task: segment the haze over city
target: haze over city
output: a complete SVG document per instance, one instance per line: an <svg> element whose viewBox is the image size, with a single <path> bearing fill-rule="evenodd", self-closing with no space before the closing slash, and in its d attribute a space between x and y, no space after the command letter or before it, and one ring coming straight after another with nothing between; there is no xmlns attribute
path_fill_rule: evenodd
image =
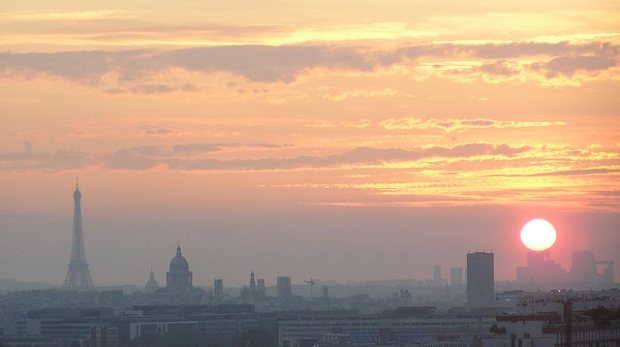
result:
<svg viewBox="0 0 620 347"><path fill-rule="evenodd" d="M72 249L73 191L79 177L86 256L95 285L145 284L151 268L161 281L179 244L191 265L195 285L212 285L214 278L223 278L227 286L244 286L251 270L272 286L277 276L291 276L295 284L311 278L330 281L431 278L434 264L446 269L465 266L467 251L486 250L495 254L495 280L515 280L516 267L525 265L527 250L518 237L521 227L532 218L544 218L556 226L557 240L549 250L554 260L569 270L572 251L591 250L596 258L620 263L620 23L620 3L598 1L470 1L355 1L321 2L229 1L220 3L147 1L46 2L30 0L4 2L0 16L0 164L0 278L62 285Z"/></svg>

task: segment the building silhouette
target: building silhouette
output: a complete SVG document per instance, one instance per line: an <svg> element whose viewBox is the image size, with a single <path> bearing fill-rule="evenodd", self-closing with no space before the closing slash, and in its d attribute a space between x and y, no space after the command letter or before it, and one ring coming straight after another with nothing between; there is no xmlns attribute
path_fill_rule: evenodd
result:
<svg viewBox="0 0 620 347"><path fill-rule="evenodd" d="M224 295L224 290L223 279L215 279L214 281L214 285L213 296L216 298L222 298Z"/></svg>
<svg viewBox="0 0 620 347"><path fill-rule="evenodd" d="M91 277L85 255L81 210L81 193L79 190L77 179L76 182L76 188L73 194L74 202L73 234L71 256L65 280L63 285L63 289L74 290L84 290L93 289L95 286Z"/></svg>
<svg viewBox="0 0 620 347"><path fill-rule="evenodd" d="M489 252L476 252L467 254L467 306L473 308L492 307L495 301L494 278L494 254Z"/></svg>
<svg viewBox="0 0 620 347"><path fill-rule="evenodd" d="M571 282L582 283L607 283L612 284L615 282L614 273L614 265L613 261L597 261L594 255L591 251L581 250L572 253L572 267L569 275ZM602 267L602 273L599 272L599 267Z"/></svg>
<svg viewBox="0 0 620 347"><path fill-rule="evenodd" d="M459 267L455 268L451 268L450 275L450 285L453 286L461 286L464 284L463 281L463 268Z"/></svg>
<svg viewBox="0 0 620 347"><path fill-rule="evenodd" d="M150 277L146 284L145 285L145 292L148 293L152 293L159 289L160 287L158 283L155 279L154 276L153 270L151 267Z"/></svg>
<svg viewBox="0 0 620 347"><path fill-rule="evenodd" d="M441 268L439 265L435 265L433 268L433 277L434 285L442 285L443 283L441 275Z"/></svg>
<svg viewBox="0 0 620 347"><path fill-rule="evenodd" d="M291 277L285 276L278 276L277 279L277 296L280 298L287 298L292 297L292 286Z"/></svg>
<svg viewBox="0 0 620 347"><path fill-rule="evenodd" d="M527 267L517 267L517 282L521 284L537 285L544 284L551 284L566 283L568 279L567 273L559 264L552 260L549 250L537 251L531 250L527 252Z"/></svg>
<svg viewBox="0 0 620 347"><path fill-rule="evenodd" d="M264 279L255 279L255 275L252 269L250 277L249 287L244 287L241 293L241 297L246 298L260 298L265 297L266 290L264 282Z"/></svg>
<svg viewBox="0 0 620 347"><path fill-rule="evenodd" d="M182 254L180 244L177 248L176 256L171 260L169 270L166 274L166 288L190 288L193 286L192 279L192 273L189 269L189 265L187 261Z"/></svg>
<svg viewBox="0 0 620 347"><path fill-rule="evenodd" d="M257 282L257 293L261 296L265 296L266 294L266 288L264 279L258 279Z"/></svg>

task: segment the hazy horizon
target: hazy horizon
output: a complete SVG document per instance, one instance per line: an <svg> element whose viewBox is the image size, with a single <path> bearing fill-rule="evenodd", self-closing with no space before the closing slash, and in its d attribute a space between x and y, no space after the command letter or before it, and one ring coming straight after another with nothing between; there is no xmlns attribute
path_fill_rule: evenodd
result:
<svg viewBox="0 0 620 347"><path fill-rule="evenodd" d="M515 281L516 267L526 265L526 249L519 240L520 227L533 216L545 215L558 229L558 241L550 248L551 258L569 271L571 252L579 250L591 250L598 260L617 260L616 243L604 241L617 238L617 215L607 213L591 214L544 212L533 213L529 208L509 209L502 207L437 207L415 208L394 207L372 208L373 215L367 207L341 207L307 206L305 210L294 214L289 211L270 215L258 210L243 216L233 216L230 211L210 211L200 215L189 212L175 216L162 211L132 219L132 213L117 211L108 215L93 213L86 183L81 179L82 207L86 255L96 286L131 284L139 285L147 280L151 266L159 283L165 285L165 274L179 244L193 272L195 285L210 286L215 278L223 278L227 286L247 286L250 270L266 281L266 285L275 284L276 276L290 276L295 284L310 278L336 282L396 279L428 279L433 277L433 266L441 265L443 278L448 279L451 267L466 267L466 253L472 251L490 251L495 253L496 281ZM41 281L62 286L71 250L73 201L70 193L64 200L68 205L61 217L46 215L13 215L3 217L3 224L15 233L6 237L9 242L23 234L38 254L26 253L22 259L34 258L40 261L23 264L4 263L6 277L26 281ZM267 240L273 245L267 250L254 248L251 244L259 244L264 235L275 235L274 239ZM393 238L375 238L381 233L392 233ZM188 226L183 220L189 216L196 222ZM244 252L235 252L230 246L242 248ZM447 209L451 219L444 218ZM139 231L144 231L145 238L140 237Z"/></svg>

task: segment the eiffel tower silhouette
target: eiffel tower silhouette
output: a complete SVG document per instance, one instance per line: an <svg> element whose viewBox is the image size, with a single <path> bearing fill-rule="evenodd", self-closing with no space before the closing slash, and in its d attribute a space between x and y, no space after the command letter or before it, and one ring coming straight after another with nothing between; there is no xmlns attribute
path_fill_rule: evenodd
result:
<svg viewBox="0 0 620 347"><path fill-rule="evenodd" d="M85 255L82 226L81 207L81 192L79 191L77 179L76 180L76 189L73 194L74 202L73 238L72 244L71 259L68 268L67 274L64 282L63 289L76 290L82 290L93 289L95 286L91 277Z"/></svg>

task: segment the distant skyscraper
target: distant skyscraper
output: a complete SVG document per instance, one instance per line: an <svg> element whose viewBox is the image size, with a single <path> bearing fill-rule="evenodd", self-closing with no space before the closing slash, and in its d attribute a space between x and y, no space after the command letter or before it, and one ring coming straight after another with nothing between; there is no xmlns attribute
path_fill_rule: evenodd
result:
<svg viewBox="0 0 620 347"><path fill-rule="evenodd" d="M170 265L170 270L166 274L166 288L176 288L180 287L185 288L192 288L192 273L189 269L188 261L182 256L180 244L177 248L176 256L171 260Z"/></svg>
<svg viewBox="0 0 620 347"><path fill-rule="evenodd" d="M554 262L551 258L550 250L536 251L531 250L527 252L527 267L517 267L517 282L524 285L557 284L567 282L567 274L565 270L561 268L560 264Z"/></svg>
<svg viewBox="0 0 620 347"><path fill-rule="evenodd" d="M84 290L91 289L95 287L91 277L85 255L83 233L82 227L81 204L81 194L76 180L76 189L73 194L74 202L73 238L72 245L71 257L63 287L63 289L76 290Z"/></svg>
<svg viewBox="0 0 620 347"><path fill-rule="evenodd" d="M292 285L291 278L289 277L284 276L280 276L278 277L277 278L277 296L281 298L285 298L293 296L292 295Z"/></svg>
<svg viewBox="0 0 620 347"><path fill-rule="evenodd" d="M223 297L224 296L224 292L223 279L215 279L214 282L214 289L213 293L214 297L219 298Z"/></svg>
<svg viewBox="0 0 620 347"><path fill-rule="evenodd" d="M576 251L572 253L572 267L570 273L573 282L595 282L598 276L596 262L595 257L592 252L588 251Z"/></svg>
<svg viewBox="0 0 620 347"><path fill-rule="evenodd" d="M442 282L441 272L441 268L439 265L435 265L433 268L433 280L435 285L441 285L443 281Z"/></svg>
<svg viewBox="0 0 620 347"><path fill-rule="evenodd" d="M464 284L463 281L463 268L457 267L459 268L451 268L451 286L461 286Z"/></svg>
<svg viewBox="0 0 620 347"><path fill-rule="evenodd" d="M572 253L572 267L570 273L571 281L579 283L614 283L614 265L613 261L596 261L594 254L589 251L582 250L580 251L576 251ZM599 273L601 269L603 273Z"/></svg>
<svg viewBox="0 0 620 347"><path fill-rule="evenodd" d="M485 252L467 253L467 305L472 308L493 307L495 299L494 284L494 254Z"/></svg>

